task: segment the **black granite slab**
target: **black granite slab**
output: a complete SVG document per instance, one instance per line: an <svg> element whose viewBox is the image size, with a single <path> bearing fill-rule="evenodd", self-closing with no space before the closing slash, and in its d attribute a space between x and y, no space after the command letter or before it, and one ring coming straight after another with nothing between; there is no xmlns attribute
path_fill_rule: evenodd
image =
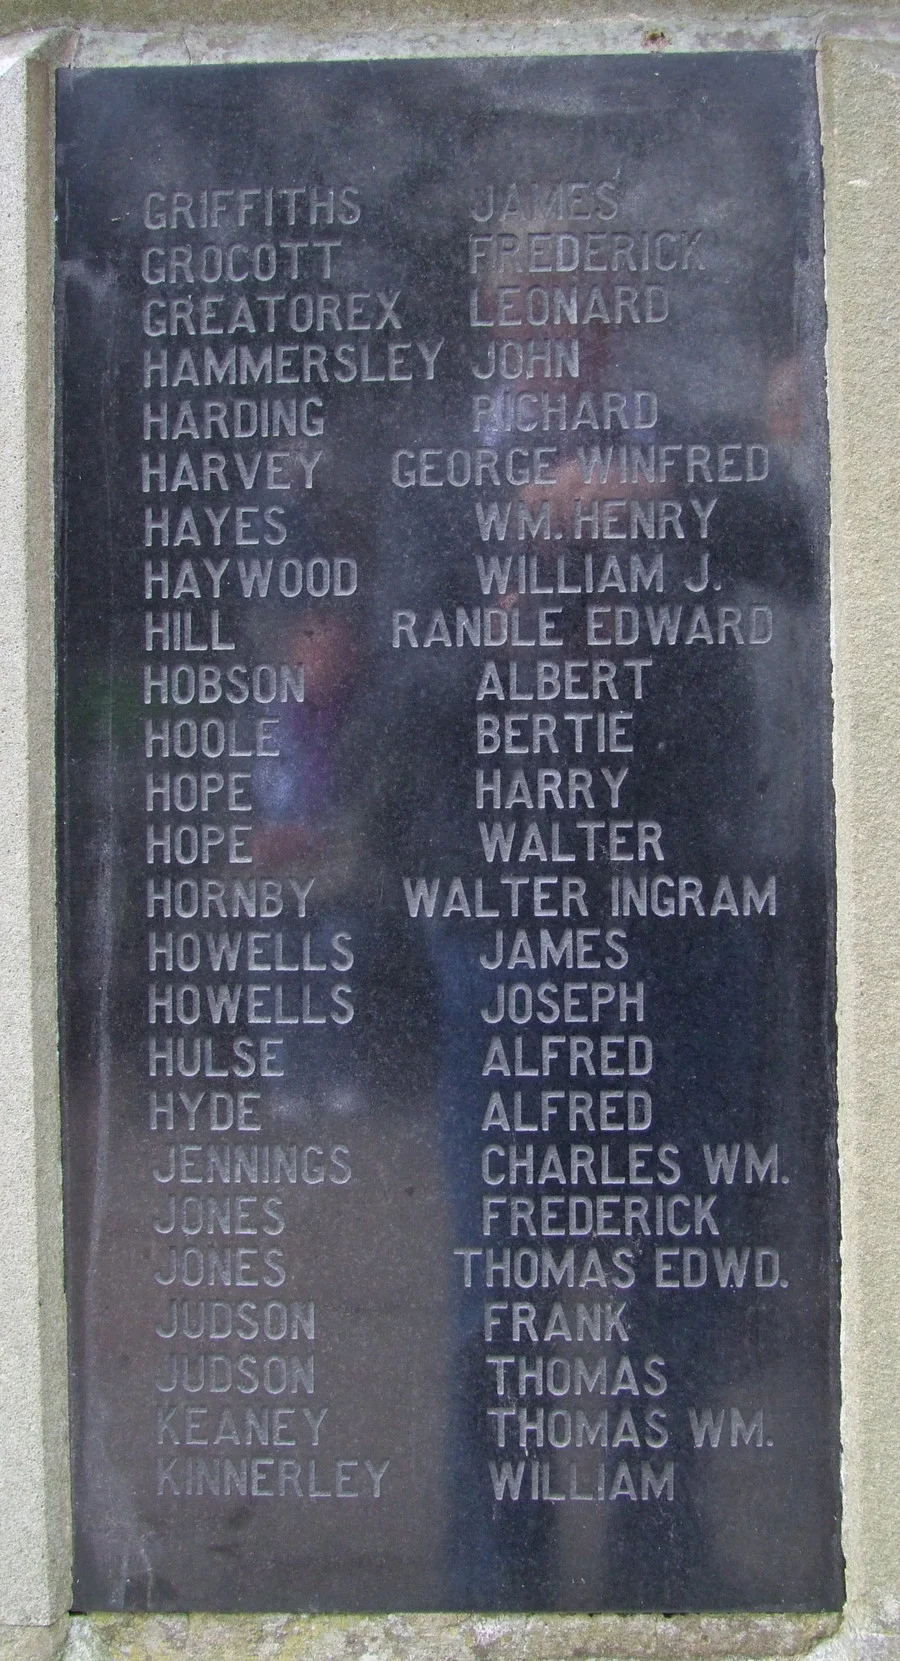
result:
<svg viewBox="0 0 900 1661"><path fill-rule="evenodd" d="M833 904L820 159L812 57L749 53L69 72L59 83L60 785L61 953L77 1607L173 1610L803 1610L839 1601Z"/></svg>

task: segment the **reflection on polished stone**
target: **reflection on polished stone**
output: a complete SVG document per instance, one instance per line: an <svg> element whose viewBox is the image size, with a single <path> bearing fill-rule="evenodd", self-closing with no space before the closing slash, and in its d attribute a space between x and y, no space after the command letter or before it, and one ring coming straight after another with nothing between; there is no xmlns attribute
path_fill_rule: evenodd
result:
<svg viewBox="0 0 900 1661"><path fill-rule="evenodd" d="M833 920L820 168L812 57L751 53L701 56L472 60L62 73L59 99L61 926L77 1607L164 1610L805 1610L838 1606Z"/></svg>

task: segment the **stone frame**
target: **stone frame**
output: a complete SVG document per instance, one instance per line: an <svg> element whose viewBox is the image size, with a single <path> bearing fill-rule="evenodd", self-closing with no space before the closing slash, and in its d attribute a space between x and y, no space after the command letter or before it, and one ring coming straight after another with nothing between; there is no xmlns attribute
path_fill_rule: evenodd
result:
<svg viewBox="0 0 900 1661"><path fill-rule="evenodd" d="M266 28L235 0L231 28L170 24L155 34L57 28L0 38L0 293L7 332L0 370L0 879L6 899L0 960L0 1506L0 1655L48 1658L65 1647L72 1661L264 1657L285 1661L358 1657L549 1661L549 1657L769 1657L811 1653L822 1661L900 1656L900 1439L893 1434L900 1392L900 1242L894 1220L900 1185L900 1139L892 1132L900 1069L900 940L892 915L900 837L890 813L900 767L900 561L893 545L900 491L894 437L900 426L900 22L855 7L823 24L814 14L785 21L726 0L713 18L699 2L666 19L573 15L560 24L459 22L445 0L426 25L397 29L395 17L312 13L309 34ZM56 1034L53 723L52 77L55 66L497 52L702 49L814 45L818 48L826 191L829 414L832 445L832 559L838 890L838 1077L843 1229L843 1480L848 1599L844 1616L177 1616L99 1615L70 1619L66 1368ZM0 23L47 23L46 10L5 0ZM132 29L151 20L128 4ZM280 25L279 0L266 0L266 9Z"/></svg>

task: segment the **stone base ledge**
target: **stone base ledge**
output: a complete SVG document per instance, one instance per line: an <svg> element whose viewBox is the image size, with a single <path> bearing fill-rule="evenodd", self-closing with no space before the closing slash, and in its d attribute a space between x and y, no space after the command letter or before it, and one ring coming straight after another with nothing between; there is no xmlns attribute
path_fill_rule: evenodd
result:
<svg viewBox="0 0 900 1661"><path fill-rule="evenodd" d="M815 1655L817 1661L891 1661L900 1656L900 1621L889 1631L882 1618L853 1630L836 1614L667 1616L654 1615L526 1616L403 1614L373 1616L97 1614L65 1618L51 1627L0 1627L0 1661L173 1661L596 1661L688 1661L692 1657L723 1661L770 1661L783 1657Z"/></svg>

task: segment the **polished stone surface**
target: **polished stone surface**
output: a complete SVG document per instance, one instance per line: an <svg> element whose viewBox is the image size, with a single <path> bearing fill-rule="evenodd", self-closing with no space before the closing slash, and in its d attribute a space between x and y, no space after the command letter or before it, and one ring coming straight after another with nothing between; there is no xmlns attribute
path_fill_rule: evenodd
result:
<svg viewBox="0 0 900 1661"><path fill-rule="evenodd" d="M804 1610L838 1605L833 903L820 173L812 58L753 54L66 73L60 80L60 730L63 1036L78 1608L160 1609Z"/></svg>

